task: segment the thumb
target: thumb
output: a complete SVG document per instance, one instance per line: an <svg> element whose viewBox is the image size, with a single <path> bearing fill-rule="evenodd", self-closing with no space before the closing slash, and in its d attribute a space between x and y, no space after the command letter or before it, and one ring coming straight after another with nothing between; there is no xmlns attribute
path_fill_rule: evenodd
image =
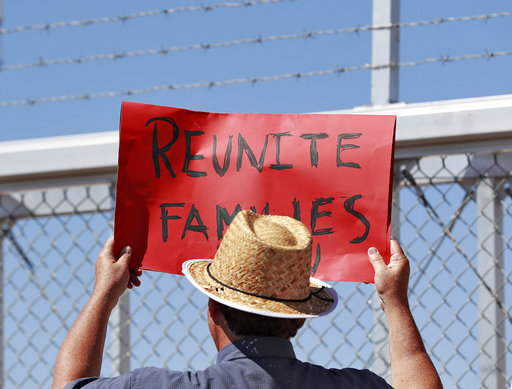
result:
<svg viewBox="0 0 512 389"><path fill-rule="evenodd" d="M368 251L368 255L370 262L374 268L375 272L381 271L387 266L384 260L381 255L375 247L371 247Z"/></svg>
<svg viewBox="0 0 512 389"><path fill-rule="evenodd" d="M119 266L126 267L128 267L131 258L132 252L132 250L130 246L125 246L120 252L116 262Z"/></svg>
<svg viewBox="0 0 512 389"><path fill-rule="evenodd" d="M390 257L390 262L393 262L400 261L406 258L405 254L404 254L402 249L398 242L395 240L391 240L390 249L391 256Z"/></svg>

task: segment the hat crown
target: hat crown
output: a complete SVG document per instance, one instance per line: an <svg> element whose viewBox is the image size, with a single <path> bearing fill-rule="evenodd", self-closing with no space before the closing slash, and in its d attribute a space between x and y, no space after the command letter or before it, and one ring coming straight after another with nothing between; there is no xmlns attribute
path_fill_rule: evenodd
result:
<svg viewBox="0 0 512 389"><path fill-rule="evenodd" d="M308 297L310 292L309 282L312 250L312 238L306 226L300 222L290 217L270 215L261 215L248 211L240 211L233 220L228 228L211 265L211 274L221 282L246 293L271 297L281 299L303 299Z"/></svg>
<svg viewBox="0 0 512 389"><path fill-rule="evenodd" d="M263 244L272 245L270 246L292 247L297 245L297 240L293 233L283 226L267 218L258 217L253 220L251 225L253 233Z"/></svg>

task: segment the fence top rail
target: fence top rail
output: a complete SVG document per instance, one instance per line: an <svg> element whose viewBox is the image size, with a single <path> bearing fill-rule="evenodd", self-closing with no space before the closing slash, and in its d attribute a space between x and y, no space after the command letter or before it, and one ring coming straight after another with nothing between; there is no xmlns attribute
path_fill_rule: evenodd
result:
<svg viewBox="0 0 512 389"><path fill-rule="evenodd" d="M510 119L512 112L512 94L504 95L409 104L405 103L388 104L383 106L368 106L358 107L348 110L329 111L329 113L348 114L397 115L396 131L396 146L395 159L416 158L427 155L500 150L512 148L512 123Z"/></svg>
<svg viewBox="0 0 512 389"><path fill-rule="evenodd" d="M409 104L398 103L381 106L358 107L348 110L329 111L324 113L340 114L397 115L396 148L395 159L417 158L426 155L475 151L504 150L512 149L512 94L497 96ZM89 183L104 180L115 180L118 154L118 131L95 133L4 142L0 142L0 192L40 186L71 185L75 183Z"/></svg>

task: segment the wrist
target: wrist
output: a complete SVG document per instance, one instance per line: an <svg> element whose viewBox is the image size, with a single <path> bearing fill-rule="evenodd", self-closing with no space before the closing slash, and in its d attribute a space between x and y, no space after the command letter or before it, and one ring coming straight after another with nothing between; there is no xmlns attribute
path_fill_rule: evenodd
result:
<svg viewBox="0 0 512 389"><path fill-rule="evenodd" d="M381 299L381 304L382 308L386 314L393 314L395 313L402 314L405 312L410 312L410 308L409 303L407 299L402 299L396 298L394 299L390 298L385 299Z"/></svg>
<svg viewBox="0 0 512 389"><path fill-rule="evenodd" d="M119 298L113 298L110 293L102 290L98 290L94 289L88 304L92 305L95 309L103 311L110 314L117 304Z"/></svg>

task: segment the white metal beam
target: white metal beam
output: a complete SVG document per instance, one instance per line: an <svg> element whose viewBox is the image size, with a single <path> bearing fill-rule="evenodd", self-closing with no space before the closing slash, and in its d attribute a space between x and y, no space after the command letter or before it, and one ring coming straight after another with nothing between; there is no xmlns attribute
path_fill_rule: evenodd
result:
<svg viewBox="0 0 512 389"><path fill-rule="evenodd" d="M331 111L325 113L342 114L391 114L397 116L396 146L395 159L417 158L426 155L448 153L512 149L512 95L488 97L409 104L393 104L377 107L359 107L349 110ZM38 187L79 185L98 182L114 182L117 169L118 131L16 141L0 142L0 193Z"/></svg>
<svg viewBox="0 0 512 389"><path fill-rule="evenodd" d="M460 152L473 152L512 148L512 94L495 96L409 104L404 103L390 104L378 107L358 107L348 110L330 111L327 113L381 115L397 115L395 159L416 157L427 155Z"/></svg>
<svg viewBox="0 0 512 389"><path fill-rule="evenodd" d="M72 186L76 181L76 185L99 182L114 181L117 169L118 141L118 131L107 132L33 139L17 141L0 142L0 192L60 185Z"/></svg>

